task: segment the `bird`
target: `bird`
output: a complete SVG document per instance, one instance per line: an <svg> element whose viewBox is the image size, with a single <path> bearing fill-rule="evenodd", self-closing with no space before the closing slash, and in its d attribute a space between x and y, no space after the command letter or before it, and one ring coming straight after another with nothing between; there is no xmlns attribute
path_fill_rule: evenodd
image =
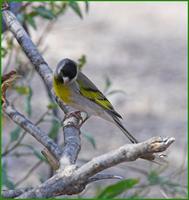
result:
<svg viewBox="0 0 189 200"><path fill-rule="evenodd" d="M80 111L87 113L88 117L97 116L106 120L114 124L121 129L121 130L128 138L132 143L138 143L138 141L123 125L121 121L122 117L114 108L110 102L105 96L95 85L91 80L78 69L77 63L70 59L65 58L58 63L56 68L53 74L53 88L56 96L68 105Z"/></svg>

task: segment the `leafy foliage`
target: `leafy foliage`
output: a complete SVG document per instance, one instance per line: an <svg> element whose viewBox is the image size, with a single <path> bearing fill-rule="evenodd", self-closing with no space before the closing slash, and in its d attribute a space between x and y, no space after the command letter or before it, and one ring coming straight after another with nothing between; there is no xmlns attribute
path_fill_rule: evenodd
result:
<svg viewBox="0 0 189 200"><path fill-rule="evenodd" d="M53 11L45 7L41 6L37 7L34 7L33 10L34 15L37 15L42 17L43 18L50 20L54 19L55 17L54 13L52 12Z"/></svg>
<svg viewBox="0 0 189 200"><path fill-rule="evenodd" d="M69 2L69 4L70 8L81 18L83 18L83 16L80 8L77 1L71 0Z"/></svg>

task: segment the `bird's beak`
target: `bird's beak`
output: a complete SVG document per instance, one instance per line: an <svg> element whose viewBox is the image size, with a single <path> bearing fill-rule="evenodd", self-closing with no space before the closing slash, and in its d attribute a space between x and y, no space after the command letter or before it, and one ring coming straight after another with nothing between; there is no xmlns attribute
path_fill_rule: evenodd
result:
<svg viewBox="0 0 189 200"><path fill-rule="evenodd" d="M69 79L68 77L63 77L63 82L64 84L68 84L70 80Z"/></svg>

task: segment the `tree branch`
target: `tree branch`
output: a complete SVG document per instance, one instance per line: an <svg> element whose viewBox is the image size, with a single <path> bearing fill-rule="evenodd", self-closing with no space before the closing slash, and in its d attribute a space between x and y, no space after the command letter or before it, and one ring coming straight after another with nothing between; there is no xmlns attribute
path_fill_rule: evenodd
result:
<svg viewBox="0 0 189 200"><path fill-rule="evenodd" d="M62 151L60 147L49 137L46 133L36 126L29 120L23 115L16 110L11 106L7 104L4 104L3 109L4 113L9 116L11 120L12 120L26 131L31 135L39 142L45 147L48 149L51 154L55 156L56 159L59 159L62 153Z"/></svg>
<svg viewBox="0 0 189 200"><path fill-rule="evenodd" d="M8 28L14 35L18 42L22 48L26 55L30 60L35 67L36 71L38 71L38 72L50 90L52 87L52 81L51 83L52 75L52 70L50 69L45 61L41 55L38 51L36 47L33 43L28 35L16 18L14 14L11 11L5 10L1 13L3 13L3 18Z"/></svg>
<svg viewBox="0 0 189 200"><path fill-rule="evenodd" d="M22 26L11 11L7 10L3 10L2 12L3 20L5 21L6 25L8 28L13 34L22 48L23 51L34 66L36 70L39 74L44 82L46 86L50 92L53 98L57 100L57 102L63 111L68 112L67 108L65 106L62 101L58 100L55 96L52 90L52 71L51 69L45 61L37 49L37 48L31 40L29 36Z"/></svg>
<svg viewBox="0 0 189 200"><path fill-rule="evenodd" d="M23 188L11 190L2 190L1 195L1 197L6 198L14 198L21 195L21 194L31 190L34 188L30 187L27 187L29 188Z"/></svg>
<svg viewBox="0 0 189 200"><path fill-rule="evenodd" d="M63 153L60 160L60 169L64 169L66 166L75 164L76 161L80 150L81 148L80 133L79 122L80 122L79 118L75 117L71 115L66 115L66 116L63 122L64 143Z"/></svg>
<svg viewBox="0 0 189 200"><path fill-rule="evenodd" d="M75 164L80 148L80 133L79 129L81 125L79 118L69 115L66 116L63 129L65 145L64 144L63 152L44 132L35 126L21 114L8 104L3 109L6 114L16 123L31 134L53 154L60 160L61 165L56 175L55 175L37 187L29 191L25 192L19 196L17 194L17 198L47 198L65 194L68 195L77 194L84 190L85 186L89 183L96 180L100 180L100 178L114 178L117 176L100 175L99 173L104 170L120 163L128 161L133 161L141 157L145 158L152 154L164 151L174 142L175 138L164 138L156 137L141 143L135 144L127 144L115 150L95 158L78 168ZM7 10L3 10L2 12L4 20L7 26L14 35L23 50L43 80L50 93L64 112L67 113L68 110L62 102L57 98L55 96L52 89L52 71L39 52L23 28L17 20L13 13Z"/></svg>
<svg viewBox="0 0 189 200"><path fill-rule="evenodd" d="M161 152L166 150L175 140L176 139L172 137L170 138L154 137L146 141L135 144L127 144L123 146L116 150L110 152L101 156L95 158L90 161L86 164L81 167L78 170L81 175L82 178L87 177L88 177L88 174L94 175L99 172L103 170L118 164L122 162L134 161L139 158L143 157L145 155Z"/></svg>
<svg viewBox="0 0 189 200"><path fill-rule="evenodd" d="M22 48L26 55L34 66L36 70L39 74L44 82L49 91L49 95L56 100L56 101L62 110L67 114L70 109L70 108L64 104L61 100L56 97L55 96L52 87L52 71L41 55L37 49L38 48L34 45L26 31L25 31L12 12L7 10L3 10L2 12L3 18L6 24L9 29L13 34ZM69 129L68 127L64 128L64 138L66 142L66 147L64 147L63 159L62 157L61 162L63 164L67 163L73 164L75 161L79 152L80 148L80 141L79 134L76 134L76 132L79 133L79 130L76 130L76 126L72 126L70 125ZM77 155L72 156L73 148L73 143L77 144L76 150L77 154ZM72 143L68 142L72 133L76 135L72 138ZM67 160L69 162L64 162Z"/></svg>
<svg viewBox="0 0 189 200"><path fill-rule="evenodd" d="M123 146L116 150L112 151L108 153L95 158L90 161L79 168L72 167L70 166L58 172L58 173L38 187L19 196L18 198L45 198L52 197L65 194L68 195L77 194L84 190L85 186L90 182L91 178L96 174L100 172L117 164L128 161L133 161L147 154L151 154L161 152L166 150L175 140L174 138L168 138L154 137L144 142L136 144L127 144Z"/></svg>

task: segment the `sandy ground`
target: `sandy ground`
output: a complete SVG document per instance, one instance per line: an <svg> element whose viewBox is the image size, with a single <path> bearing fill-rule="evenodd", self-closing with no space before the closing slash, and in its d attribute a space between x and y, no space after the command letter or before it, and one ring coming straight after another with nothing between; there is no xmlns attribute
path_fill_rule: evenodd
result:
<svg viewBox="0 0 189 200"><path fill-rule="evenodd" d="M70 9L64 16L59 18L51 31L46 35L44 46L48 48L44 55L47 61L54 70L57 63L60 59L67 57L76 60L84 53L87 57L87 63L83 71L98 87L103 89L105 84L104 78L107 76L113 81L112 89L120 89L125 91L127 95L117 94L108 97L116 109L123 117L123 123L140 141L145 140L153 136L164 136L175 137L176 141L167 152L167 158L169 165L164 174L166 175L170 172L179 168L186 158L187 138L187 119L186 104L187 96L186 92L187 84L187 58L186 54L187 22L187 8L186 3L120 3L101 3L90 2L90 12L81 20ZM82 136L82 147L79 158L87 160L121 146L128 142L127 138L122 134L120 130L110 123L98 118L92 118L83 126L82 130L93 135L97 144L97 149L94 150L90 144ZM39 77L35 76L32 86L34 88L33 101L33 121L38 116L45 111L48 100L42 83ZM128 178L133 177L142 177L142 175L131 169L127 166L138 166L144 169L160 167L141 160L131 163L126 163L108 170L113 171ZM24 175L24 171L30 168L31 162L23 160L22 165L18 164L19 160L13 159L8 163L14 163L14 167L9 164L10 175L14 181L20 178L14 173L18 170ZM42 166L38 171L34 172L32 177L24 184L31 185L38 182L37 175L43 176L46 172ZM93 196L96 186L94 183L88 187L88 191L85 196ZM145 197L163 197L156 188ZM181 182L186 185L186 173L181 178ZM29 143L36 144L36 142L28 136L27 140ZM115 181L104 181L100 184L112 183ZM39 20L41 28L45 23ZM36 38L36 34L32 32L33 37ZM43 125L44 130L49 128ZM6 126L4 130L10 130ZM40 149L39 144L35 147Z"/></svg>

